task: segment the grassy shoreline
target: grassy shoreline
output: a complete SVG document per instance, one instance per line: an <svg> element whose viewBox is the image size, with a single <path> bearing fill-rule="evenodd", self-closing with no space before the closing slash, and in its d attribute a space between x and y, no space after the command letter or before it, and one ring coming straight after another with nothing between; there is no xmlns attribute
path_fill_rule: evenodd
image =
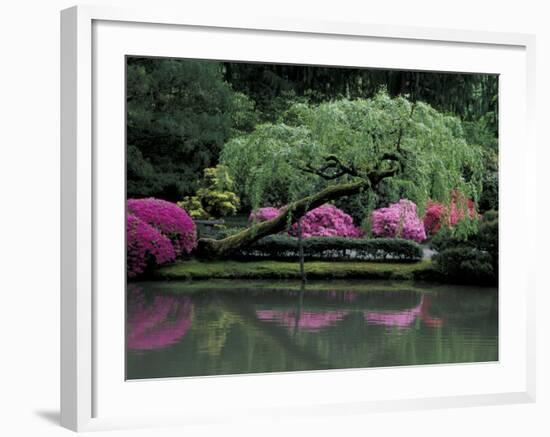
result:
<svg viewBox="0 0 550 437"><path fill-rule="evenodd" d="M270 260L252 261L235 261L231 260L217 261L199 261L194 259L179 262L158 268L152 274L152 279L161 280L190 280L213 279L300 279L299 266L297 262L274 261ZM357 261L353 262L310 261L305 263L305 268L308 279L370 279L395 280L406 280L423 279L429 277L432 270L432 263L428 259L415 263L390 263Z"/></svg>

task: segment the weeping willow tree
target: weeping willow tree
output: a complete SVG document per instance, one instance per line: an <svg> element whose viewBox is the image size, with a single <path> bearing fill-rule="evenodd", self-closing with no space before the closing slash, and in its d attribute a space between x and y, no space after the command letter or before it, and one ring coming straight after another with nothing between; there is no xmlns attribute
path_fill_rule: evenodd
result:
<svg viewBox="0 0 550 437"><path fill-rule="evenodd" d="M297 104L291 107L277 124L262 124L249 134L233 139L224 146L220 160L231 171L239 196L253 208L268 204L285 205L279 217L250 227L239 233L221 240L200 239L198 251L201 256L225 256L268 235L282 231L309 211L327 202L362 193L376 193L382 184L423 207L428 199L448 202L451 190L458 190L477 201L481 192L483 167L482 162L482 148L466 143L460 119L444 114L423 103L413 104L404 98L391 98L385 93L380 93L371 99L342 100L315 105Z"/></svg>

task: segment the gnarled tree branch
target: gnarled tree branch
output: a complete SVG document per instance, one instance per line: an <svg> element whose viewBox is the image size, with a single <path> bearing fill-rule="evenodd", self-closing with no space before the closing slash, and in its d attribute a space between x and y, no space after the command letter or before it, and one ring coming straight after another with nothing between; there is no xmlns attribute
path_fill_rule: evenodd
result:
<svg viewBox="0 0 550 437"><path fill-rule="evenodd" d="M341 177L345 175L354 176L360 176L359 173L352 164L348 165L344 164L336 155L330 155L324 158L325 164L318 167L315 167L310 164L306 164L305 166L298 166L299 170L316 175L326 180L333 180Z"/></svg>
<svg viewBox="0 0 550 437"><path fill-rule="evenodd" d="M385 178L393 176L398 173L400 169L397 158L385 158L394 162L391 166L385 169L372 170L361 177L358 181L329 186L319 192L291 203L284 208L279 216L272 219L252 226L236 234L220 240L209 239L205 238L198 241L197 256L210 258L223 257L229 255L240 249L248 246L262 238L285 230L289 224L293 224L309 211L333 200L346 196L357 194L363 190L375 187ZM338 159L328 157L329 162L339 163ZM341 172L346 168L351 169L351 167L342 166ZM346 173L354 176L359 173Z"/></svg>

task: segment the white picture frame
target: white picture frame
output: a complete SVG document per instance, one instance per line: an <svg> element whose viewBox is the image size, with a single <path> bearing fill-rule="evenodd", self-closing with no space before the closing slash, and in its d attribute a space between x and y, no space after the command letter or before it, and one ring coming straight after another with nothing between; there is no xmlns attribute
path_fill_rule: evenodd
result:
<svg viewBox="0 0 550 437"><path fill-rule="evenodd" d="M530 402L535 400L534 273L526 260L514 263L514 271L501 271L500 332L501 359L498 363L382 369L332 371L130 382L121 381L120 357L123 352L123 294L105 294L105 284L112 284L117 291L126 280L122 262L124 194L124 120L121 67L127 54L140 55L278 61L448 71L476 71L501 74L501 190L502 216L501 220L502 266L508 264L507 254L517 243L509 230L526 219L534 223L535 210L516 206L518 201L529 202L535 191L535 145L533 130L535 39L532 35L421 28L354 23L291 21L281 18L229 20L223 17L189 15L154 9L138 11L106 7L80 6L61 11L61 398L61 425L76 431L140 426L181 425L292 416L361 413L376 411ZM191 402L181 402L167 409L168 401L176 399L183 384L187 392L203 393ZM359 50L367 46L378 61L353 61L352 48ZM413 372L415 377L433 380L431 389L405 384ZM179 38L193 38L193 48L183 54L172 41ZM137 408L131 401L140 397L144 400L166 398L167 402ZM292 402L285 405L283 394L277 391L299 386ZM512 332L506 325L514 309L519 311L517 329ZM535 226L526 231L527 247L534 247ZM248 399L261 389L270 393L270 399ZM373 393L358 393L350 388L365 383ZM391 389L375 381L394 380L396 388ZM103 211L118 203L109 218ZM232 408L221 408L221 403L230 399ZM390 61L386 52L401 54ZM514 302L510 297L514 289L518 297ZM102 144L112 144L108 152Z"/></svg>

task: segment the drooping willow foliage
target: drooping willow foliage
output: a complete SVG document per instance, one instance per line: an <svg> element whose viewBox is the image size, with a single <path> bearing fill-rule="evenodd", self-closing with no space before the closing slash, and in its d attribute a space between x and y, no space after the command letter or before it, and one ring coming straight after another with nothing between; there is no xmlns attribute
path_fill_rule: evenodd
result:
<svg viewBox="0 0 550 437"><path fill-rule="evenodd" d="M342 100L321 103L317 105L296 103L284 113L279 122L258 125L254 131L231 140L224 146L219 161L227 166L234 179L238 194L246 205L255 208L266 205L281 206L327 187L360 179L360 175L380 166L388 155L397 156L400 168L397 174L371 190L371 200L385 193L396 198L406 198L416 203L421 212L429 199L448 203L452 190L458 190L466 196L477 201L481 192L483 171L483 147L466 143L462 123L457 117L441 113L421 102L413 103L402 97L392 98L384 91L370 99ZM356 172L339 174L334 171L332 179L323 178L311 170L322 168L330 156ZM376 201L364 205L365 210L374 208Z"/></svg>

